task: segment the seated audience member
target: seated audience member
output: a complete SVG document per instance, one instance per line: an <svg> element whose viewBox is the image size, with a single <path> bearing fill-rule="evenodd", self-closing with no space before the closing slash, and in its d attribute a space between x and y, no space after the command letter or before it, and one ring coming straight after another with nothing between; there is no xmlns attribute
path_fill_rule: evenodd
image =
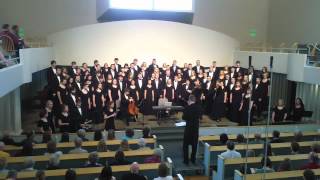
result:
<svg viewBox="0 0 320 180"><path fill-rule="evenodd" d="M4 157L0 157L0 175L8 175L6 174L10 171L7 169L7 159Z"/></svg>
<svg viewBox="0 0 320 180"><path fill-rule="evenodd" d="M276 123L285 121L287 117L287 110L284 103L283 99L279 99L277 105L273 108L272 117L272 123Z"/></svg>
<svg viewBox="0 0 320 180"><path fill-rule="evenodd" d="M139 173L139 164L136 162L132 163L132 164L130 168L130 172L125 174L122 176L122 180L147 180L147 178Z"/></svg>
<svg viewBox="0 0 320 180"><path fill-rule="evenodd" d="M317 179L315 174L313 170L309 169L305 169L307 170L304 170L303 175L303 179L306 180L316 180Z"/></svg>
<svg viewBox="0 0 320 180"><path fill-rule="evenodd" d="M1 140L5 145L17 145L17 144L13 139L12 137L11 139L9 132L4 132L3 136Z"/></svg>
<svg viewBox="0 0 320 180"><path fill-rule="evenodd" d="M305 111L304 106L304 104L301 98L296 98L294 105L292 109L292 119L293 121L300 122L302 119Z"/></svg>
<svg viewBox="0 0 320 180"><path fill-rule="evenodd" d="M310 161L306 164L304 165L299 169L316 169L320 168L319 162L319 158L317 153L313 152L312 151L309 155L308 161Z"/></svg>
<svg viewBox="0 0 320 180"><path fill-rule="evenodd" d="M108 130L107 136L107 140L115 140L115 134L114 130Z"/></svg>
<svg viewBox="0 0 320 180"><path fill-rule="evenodd" d="M272 140L271 138L270 143L282 143L283 141L284 140L280 139L280 132L275 130L274 130L272 134Z"/></svg>
<svg viewBox="0 0 320 180"><path fill-rule="evenodd" d="M120 144L119 150L124 151L130 151L131 149L130 150L128 140L124 139L123 139Z"/></svg>
<svg viewBox="0 0 320 180"><path fill-rule="evenodd" d="M83 140L81 141L90 141L85 137L86 135L86 131L83 129L79 129L77 132L77 136Z"/></svg>
<svg viewBox="0 0 320 180"><path fill-rule="evenodd" d="M300 131L296 132L294 134L294 140L295 142L299 142L303 141L303 133Z"/></svg>
<svg viewBox="0 0 320 180"><path fill-rule="evenodd" d="M68 169L65 174L65 180L76 180L77 179L76 176L77 178L76 171L72 169Z"/></svg>
<svg viewBox="0 0 320 180"><path fill-rule="evenodd" d="M69 154L84 153L88 153L87 150L83 149L82 146L82 139L78 137L76 138L75 138L74 142L75 148L69 151Z"/></svg>
<svg viewBox="0 0 320 180"><path fill-rule="evenodd" d="M257 168L253 170L253 173L264 173L275 172L275 171L272 167L272 163L269 157L266 157L266 165L264 165L265 163L265 158L264 156L261 160L261 167L263 168Z"/></svg>
<svg viewBox="0 0 320 180"><path fill-rule="evenodd" d="M34 131L31 131L26 133L26 138L22 140L19 144L19 145L23 145L27 142L29 142L33 144L34 144L38 143L34 140L35 135Z"/></svg>
<svg viewBox="0 0 320 180"><path fill-rule="evenodd" d="M291 162L289 158L285 158L281 164L279 165L278 172L283 171L290 171L291 169Z"/></svg>
<svg viewBox="0 0 320 180"><path fill-rule="evenodd" d="M294 141L295 142L291 142L291 154L295 155L298 154L299 154L300 148L300 147L299 143L298 143Z"/></svg>
<svg viewBox="0 0 320 180"><path fill-rule="evenodd" d="M51 170L60 169L59 164L60 166L60 157L61 155L57 153L50 155L49 161L48 164L47 170Z"/></svg>
<svg viewBox="0 0 320 180"><path fill-rule="evenodd" d="M162 162L164 163L160 163L158 169L158 173L159 177L153 179L156 180L173 180L173 177L169 175L169 169L166 163Z"/></svg>
<svg viewBox="0 0 320 180"><path fill-rule="evenodd" d="M15 170L10 170L7 175L6 180L16 180L17 178L17 171Z"/></svg>
<svg viewBox="0 0 320 180"><path fill-rule="evenodd" d="M130 128L128 128L127 130L126 128L125 135L122 139L130 140L133 139L134 134L134 130Z"/></svg>
<svg viewBox="0 0 320 180"><path fill-rule="evenodd" d="M236 138L236 143L239 144L245 144L245 138L243 134L238 134Z"/></svg>
<svg viewBox="0 0 320 180"><path fill-rule="evenodd" d="M219 145L226 145L226 144L229 139L228 140L228 135L226 133L222 133L221 135L220 133L220 138L219 143L220 141Z"/></svg>
<svg viewBox="0 0 320 180"><path fill-rule="evenodd" d="M91 152L88 157L88 161L85 165L85 167L100 167L102 166L99 162L98 164L99 158L99 156L97 152Z"/></svg>
<svg viewBox="0 0 320 180"><path fill-rule="evenodd" d="M50 130L46 131L44 131L42 135L42 143L47 143L52 140L52 131Z"/></svg>
<svg viewBox="0 0 320 180"><path fill-rule="evenodd" d="M271 144L269 143L264 143L264 146L263 151L260 155L260 157L264 157L265 153L267 153L267 156L274 156L275 155L272 150Z"/></svg>
<svg viewBox="0 0 320 180"><path fill-rule="evenodd" d="M150 127L146 127L148 126L144 127L142 132L143 134L143 138L152 138L151 131Z"/></svg>
<svg viewBox="0 0 320 180"><path fill-rule="evenodd" d="M117 165L127 165L132 163L126 160L126 159L123 151L117 151L115 155L114 161L110 163L112 166Z"/></svg>
<svg viewBox="0 0 320 180"><path fill-rule="evenodd" d="M96 130L94 133L94 141L99 141L104 138L103 137L101 130Z"/></svg>
<svg viewBox="0 0 320 180"><path fill-rule="evenodd" d="M251 149L248 149L246 152L246 157L255 157L255 151Z"/></svg>
<svg viewBox="0 0 320 180"><path fill-rule="evenodd" d="M44 109L42 110L41 110L39 114L40 120L39 120L37 125L39 129L40 134L41 133L45 133L43 132L48 131L50 130L50 126L48 120L47 121L48 116L48 112Z"/></svg>
<svg viewBox="0 0 320 180"><path fill-rule="evenodd" d="M27 141L23 144L22 148L23 149L14 156L20 157L18 156L33 156L33 143L31 141Z"/></svg>
<svg viewBox="0 0 320 180"><path fill-rule="evenodd" d="M97 152L107 152L108 150L106 142L104 139L100 139L100 141L98 143L97 148Z"/></svg>
<svg viewBox="0 0 320 180"><path fill-rule="evenodd" d="M26 157L24 161L24 166L23 164L24 168L24 169L21 170L23 171L35 171L34 167L35 163L35 161L31 158L33 157Z"/></svg>
<svg viewBox="0 0 320 180"><path fill-rule="evenodd" d="M229 140L226 145L227 145L227 151L224 152L220 154L222 157L227 158L240 158L241 156L241 154L235 150L235 143Z"/></svg>
<svg viewBox="0 0 320 180"><path fill-rule="evenodd" d="M5 147L5 145L1 140L0 143L0 158L3 157L10 157L10 154L4 151Z"/></svg>
<svg viewBox="0 0 320 180"><path fill-rule="evenodd" d="M264 142L263 138L262 140L261 134L257 133L254 134L254 139L248 143L253 144L263 144Z"/></svg>
<svg viewBox="0 0 320 180"><path fill-rule="evenodd" d="M69 142L69 133L67 132L63 132L65 133L62 133L60 142L62 143L63 142Z"/></svg>
<svg viewBox="0 0 320 180"><path fill-rule="evenodd" d="M46 178L45 173L46 172L42 170L38 170L36 173L35 178L35 180L45 180Z"/></svg>
<svg viewBox="0 0 320 180"><path fill-rule="evenodd" d="M155 150L154 148L154 152L152 156L148 157L144 160L144 163L160 163L161 161L161 157L162 159L163 154L162 150L160 148L156 148Z"/></svg>
<svg viewBox="0 0 320 180"><path fill-rule="evenodd" d="M139 150L148 149L150 148L146 147L146 140L143 138L141 138L138 140Z"/></svg>
<svg viewBox="0 0 320 180"><path fill-rule="evenodd" d="M320 153L320 144L316 143L313 143L311 146L311 152Z"/></svg>
<svg viewBox="0 0 320 180"><path fill-rule="evenodd" d="M62 155L63 153L61 151L57 151L57 147L56 147L57 145L55 141L49 141L47 144L47 151L44 155L58 154Z"/></svg>
<svg viewBox="0 0 320 180"><path fill-rule="evenodd" d="M107 165L106 167L105 165L104 169L103 167L100 174L98 178L94 179L97 180L116 180L116 178L112 175L113 173L112 174L112 169L111 167Z"/></svg>

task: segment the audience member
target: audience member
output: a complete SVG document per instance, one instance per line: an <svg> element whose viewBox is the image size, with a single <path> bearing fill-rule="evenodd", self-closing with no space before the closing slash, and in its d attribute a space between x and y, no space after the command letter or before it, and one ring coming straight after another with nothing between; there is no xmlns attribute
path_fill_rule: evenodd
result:
<svg viewBox="0 0 320 180"><path fill-rule="evenodd" d="M35 161L31 158L33 157L26 157L24 161L24 169L21 170L24 171L35 171L34 167L35 163Z"/></svg>
<svg viewBox="0 0 320 180"><path fill-rule="evenodd" d="M81 141L90 141L85 137L86 135L86 131L83 129L79 129L77 132L77 136L83 140Z"/></svg>
<svg viewBox="0 0 320 180"><path fill-rule="evenodd" d="M222 133L221 135L220 133L220 142L219 140L220 144L218 145L226 145L226 144L229 139L227 134L226 133Z"/></svg>
<svg viewBox="0 0 320 180"><path fill-rule="evenodd" d="M143 138L141 138L138 140L139 150L148 149L150 148L146 147L146 140Z"/></svg>
<svg viewBox="0 0 320 180"><path fill-rule="evenodd" d="M9 132L4 132L3 136L1 141L6 145L17 145L17 144L10 136Z"/></svg>
<svg viewBox="0 0 320 180"><path fill-rule="evenodd" d="M19 157L20 156L33 156L33 143L30 141L25 141L27 142L23 143L22 150L15 155L15 156Z"/></svg>
<svg viewBox="0 0 320 180"><path fill-rule="evenodd" d="M295 155L298 154L299 154L300 148L300 147L299 143L298 143L294 141L292 142L291 143L291 154Z"/></svg>
<svg viewBox="0 0 320 180"><path fill-rule="evenodd" d="M255 133L254 135L254 139L248 143L252 144L263 144L264 142L261 137L261 134L259 133Z"/></svg>
<svg viewBox="0 0 320 180"><path fill-rule="evenodd" d="M143 134L143 138L152 138L151 131L150 127L146 127L148 126L144 127L142 132Z"/></svg>
<svg viewBox="0 0 320 180"><path fill-rule="evenodd" d="M76 137L78 138L75 138L74 142L75 148L69 151L69 154L83 153L87 153L87 150L83 149L82 146L82 139L80 137Z"/></svg>
<svg viewBox="0 0 320 180"><path fill-rule="evenodd" d="M134 130L130 128L127 128L125 132L125 136L121 139L129 140L133 139L134 134Z"/></svg>
<svg viewBox="0 0 320 180"><path fill-rule="evenodd" d="M311 146L311 152L320 153L320 144L318 143L313 143Z"/></svg>
<svg viewBox="0 0 320 180"><path fill-rule="evenodd" d="M40 120L39 120L37 125L39 129L40 134L41 133L45 133L43 132L48 131L50 130L50 126L47 117L48 119L48 112L44 109L40 111L39 116Z"/></svg>
<svg viewBox="0 0 320 180"><path fill-rule="evenodd" d="M19 143L17 144L22 145L24 145L26 142L30 143L35 144L37 143L34 139L35 135L34 131L29 131L31 132L26 132L26 138Z"/></svg>
<svg viewBox="0 0 320 180"><path fill-rule="evenodd" d="M57 145L55 141L49 141L47 144L47 151L44 155L59 154L61 155L62 153L61 151L57 151L57 147L56 147Z"/></svg>
<svg viewBox="0 0 320 180"><path fill-rule="evenodd" d="M124 151L130 151L129 144L127 139L123 139L120 144L119 150Z"/></svg>
<svg viewBox="0 0 320 180"><path fill-rule="evenodd" d="M100 139L97 146L97 152L107 152L108 150L106 142L104 139Z"/></svg>
<svg viewBox="0 0 320 180"><path fill-rule="evenodd" d="M0 158L3 157L10 157L10 154L4 151L5 147L5 145L1 140L0 143Z"/></svg>
<svg viewBox="0 0 320 180"><path fill-rule="evenodd" d="M317 179L315 174L313 170L309 169L305 169L307 170L304 170L303 175L303 179L306 180L316 180Z"/></svg>
<svg viewBox="0 0 320 180"><path fill-rule="evenodd" d="M108 140L114 140L115 138L115 134L114 130L108 130L107 139Z"/></svg>
<svg viewBox="0 0 320 180"><path fill-rule="evenodd" d="M263 157L262 156L261 163L261 167L263 168L258 168L254 169L253 173L264 173L275 172L275 171L272 167L272 163L269 157L266 157L267 158ZM266 163L265 165L265 160L266 162Z"/></svg>
<svg viewBox="0 0 320 180"><path fill-rule="evenodd" d="M10 171L7 169L7 159L4 157L0 157L0 175L8 175L6 174Z"/></svg>
<svg viewBox="0 0 320 180"><path fill-rule="evenodd" d="M65 133L62 133L60 142L69 142L69 133L67 132L63 132Z"/></svg>
<svg viewBox="0 0 320 180"><path fill-rule="evenodd" d="M47 143L52 140L52 131L50 130L46 131L44 131L42 135L42 143Z"/></svg>
<svg viewBox="0 0 320 180"><path fill-rule="evenodd" d="M102 166L99 162L98 164L99 158L99 156L97 152L91 152L88 157L88 161L85 165L85 167L100 167Z"/></svg>
<svg viewBox="0 0 320 180"><path fill-rule="evenodd" d="M61 154L57 153L53 154L51 154L49 160L47 170L51 170L60 169L60 158Z"/></svg>
<svg viewBox="0 0 320 180"><path fill-rule="evenodd" d="M147 180L147 178L140 174L139 171L139 164L136 162L132 163L132 164L130 168L130 172L125 174L122 176L122 180Z"/></svg>
<svg viewBox="0 0 320 180"><path fill-rule="evenodd" d="M303 133L300 131L296 132L294 134L294 141L297 142L301 142L303 138Z"/></svg>
<svg viewBox="0 0 320 180"><path fill-rule="evenodd" d="M251 149L248 149L246 152L246 157L255 157L255 151Z"/></svg>
<svg viewBox="0 0 320 180"><path fill-rule="evenodd" d="M113 166L114 165L127 165L132 163L128 161L127 161L125 157L125 155L123 151L117 151L115 155L114 161L111 163L109 163Z"/></svg>
<svg viewBox="0 0 320 180"><path fill-rule="evenodd" d="M46 172L42 170L38 170L36 173L35 178L35 180L45 180L46 178L45 173Z"/></svg>
<svg viewBox="0 0 320 180"><path fill-rule="evenodd" d="M245 138L243 134L238 134L236 138L236 143L239 144L245 144Z"/></svg>
<svg viewBox="0 0 320 180"><path fill-rule="evenodd" d="M94 133L94 141L99 141L104 138L103 137L101 130L96 130Z"/></svg>
<svg viewBox="0 0 320 180"><path fill-rule="evenodd" d="M221 152L221 156L225 158L225 159L230 158L240 158L241 156L241 154L235 150L235 143L229 140L226 145L227 145L227 151L226 151L222 153Z"/></svg>
<svg viewBox="0 0 320 180"><path fill-rule="evenodd" d="M281 171L290 171L291 169L291 162L289 158L285 158L281 164L280 164L278 169L279 173Z"/></svg>
<svg viewBox="0 0 320 180"><path fill-rule="evenodd" d="M112 177L113 172L112 174L112 169L111 167L107 165L108 166L103 167L103 169L102 169L100 174L98 178L94 179L97 180L116 180L116 179L113 175Z"/></svg>
<svg viewBox="0 0 320 180"><path fill-rule="evenodd" d="M65 180L76 180L77 178L76 179L77 174L76 176L76 171L72 169L68 169L66 172L65 176Z"/></svg>
<svg viewBox="0 0 320 180"><path fill-rule="evenodd" d="M313 152L312 151L309 155L308 161L310 161L306 164L304 165L299 169L316 169L320 168L319 162L319 158L317 153Z"/></svg>
<svg viewBox="0 0 320 180"><path fill-rule="evenodd" d="M271 138L270 143L282 143L283 141L284 140L280 139L280 132L276 130L274 130L272 134L272 140Z"/></svg>
<svg viewBox="0 0 320 180"><path fill-rule="evenodd" d="M260 155L260 157L264 157L266 152L267 157L268 156L274 156L275 155L272 150L271 144L266 142L265 144L264 142L264 147L263 151Z"/></svg>
<svg viewBox="0 0 320 180"><path fill-rule="evenodd" d="M161 159L163 155L163 151L159 148L155 148L154 151L153 155L149 157L147 157L144 161L144 163L160 163L161 161Z"/></svg>
<svg viewBox="0 0 320 180"><path fill-rule="evenodd" d="M166 163L162 162L164 163L160 163L158 169L158 173L159 177L153 179L156 180L173 180L173 177L169 175L169 169Z"/></svg>

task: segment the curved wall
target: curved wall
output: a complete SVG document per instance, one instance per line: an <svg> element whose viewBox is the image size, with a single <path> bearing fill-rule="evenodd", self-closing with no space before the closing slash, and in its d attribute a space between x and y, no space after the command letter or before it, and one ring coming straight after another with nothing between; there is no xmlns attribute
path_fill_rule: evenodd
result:
<svg viewBox="0 0 320 180"><path fill-rule="evenodd" d="M115 57L120 58L120 63L131 62L133 58L138 58L140 64L143 60L150 64L152 58L156 58L159 64L165 62L171 64L173 59L177 59L180 65L186 62L190 62L194 63L196 59L200 59L202 65L210 65L213 59L220 65L232 64L233 60L233 52L239 47L239 43L232 38L221 33L195 26L178 23L163 21L138 20L136 21L123 21L97 24L85 26L67 30L53 34L48 37L49 43L53 45L55 56L59 64L70 64L71 61L77 61L79 65L83 62L88 62L91 66L93 63L93 59L99 59L101 64L105 62L112 63Z"/></svg>

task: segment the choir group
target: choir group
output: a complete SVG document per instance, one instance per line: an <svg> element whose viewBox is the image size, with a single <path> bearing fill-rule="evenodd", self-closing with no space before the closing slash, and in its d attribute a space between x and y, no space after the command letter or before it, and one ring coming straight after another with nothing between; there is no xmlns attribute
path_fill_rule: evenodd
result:
<svg viewBox="0 0 320 180"><path fill-rule="evenodd" d="M238 60L234 66L217 67L214 60L210 67L205 67L200 64L200 60L197 60L195 67L190 63L185 63L183 67L179 67L175 59L171 65L164 64L160 68L154 58L149 66L145 61L139 67L137 58L132 63L121 65L118 62L118 58L114 58L114 63L110 65L106 62L102 67L97 59L94 62L94 67L90 67L84 62L80 68L74 61L69 67L57 66L55 61L51 61L51 67L48 68L47 75L48 84L47 89L48 95L45 109L40 115L39 127L44 131L50 129L55 132L58 125L61 132L69 131L75 131L80 128L84 128L92 121L94 124L105 123L106 130L115 129L114 118L123 118L128 122L134 119L128 108L129 104L133 103L139 108L141 113L145 115L150 115L154 114L152 107L158 104L158 100L165 100L171 102L175 105L185 106L190 93L196 96L197 102L202 104L204 114L206 114L214 120L220 121L222 117L228 117L231 121L239 123L239 125L247 125L249 108L253 107L251 112L254 113L255 117L260 117L268 103L269 81L269 74L266 67L259 71L255 71L252 66L247 69L241 67Z"/></svg>

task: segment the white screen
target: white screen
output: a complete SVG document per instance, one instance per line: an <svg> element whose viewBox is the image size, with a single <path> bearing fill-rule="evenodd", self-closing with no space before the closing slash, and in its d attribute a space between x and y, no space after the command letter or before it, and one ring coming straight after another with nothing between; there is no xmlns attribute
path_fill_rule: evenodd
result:
<svg viewBox="0 0 320 180"><path fill-rule="evenodd" d="M121 9L127 9L146 10L169 11L193 11L193 0L109 0L109 4L110 8Z"/></svg>

